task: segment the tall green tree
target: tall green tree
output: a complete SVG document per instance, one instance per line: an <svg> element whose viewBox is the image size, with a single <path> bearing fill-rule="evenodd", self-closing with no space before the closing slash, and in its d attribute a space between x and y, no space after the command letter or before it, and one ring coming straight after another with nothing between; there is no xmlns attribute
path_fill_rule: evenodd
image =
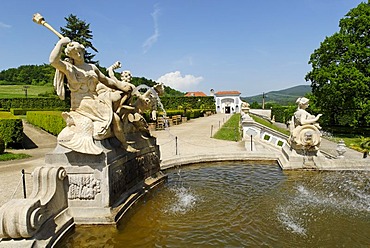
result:
<svg viewBox="0 0 370 248"><path fill-rule="evenodd" d="M328 125L339 125L356 127L370 125L370 19L370 1L367 3L361 3L355 8L351 9L339 23L340 30L331 36L326 38L315 51L311 54L309 62L312 66L312 70L305 77L306 81L311 81L313 99L311 99L317 110L324 114L322 118Z"/></svg>
<svg viewBox="0 0 370 248"><path fill-rule="evenodd" d="M76 15L71 14L67 17L65 17L65 19L67 23L65 27L61 27L60 30L62 35L66 37L68 37L72 40L78 42L83 45L84 45L86 49L90 48L97 53L98 51L93 45L91 41L93 37L92 32L90 29L90 24L89 24L84 21L79 19ZM93 61L93 59L95 55L91 53L86 50L85 57L85 59L87 63L91 63L98 64L98 62L97 61Z"/></svg>

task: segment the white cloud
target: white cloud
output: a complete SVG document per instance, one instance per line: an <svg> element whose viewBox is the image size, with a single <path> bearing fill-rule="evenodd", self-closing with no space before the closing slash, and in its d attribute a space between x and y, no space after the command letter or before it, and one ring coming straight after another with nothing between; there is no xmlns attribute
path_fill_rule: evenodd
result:
<svg viewBox="0 0 370 248"><path fill-rule="evenodd" d="M188 75L182 76L180 71L176 71L174 72L170 72L162 76L155 81L160 82L161 82L170 87L181 91L185 91L194 90L197 85L201 82L203 81L203 77L197 77L192 75Z"/></svg>
<svg viewBox="0 0 370 248"><path fill-rule="evenodd" d="M143 52L146 53L152 46L157 41L160 34L159 33L158 18L161 12L157 4L154 6L154 10L151 14L152 17L154 22L154 34L147 39L143 44Z"/></svg>
<svg viewBox="0 0 370 248"><path fill-rule="evenodd" d="M6 24L2 22L0 22L0 28L11 28L11 25Z"/></svg>

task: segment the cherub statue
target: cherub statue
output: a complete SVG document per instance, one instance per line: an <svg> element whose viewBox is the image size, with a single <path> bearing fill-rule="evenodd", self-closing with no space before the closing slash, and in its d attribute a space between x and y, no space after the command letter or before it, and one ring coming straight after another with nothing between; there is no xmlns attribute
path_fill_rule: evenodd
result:
<svg viewBox="0 0 370 248"><path fill-rule="evenodd" d="M115 90L107 88L105 85L98 85L99 92L99 96L103 98L110 98L112 101L113 108L115 112L119 115L124 123L131 124L138 130L147 133L149 132L147 123L141 114L147 110L152 110L152 119L156 119L155 112L156 114L156 107L157 98L164 93L164 87L162 83L157 84L151 88L150 88L143 94L139 93L138 87L135 87L131 82L132 77L131 72L126 70L121 72L121 80L117 79L114 74L114 70L121 67L121 63L118 61L111 66L107 68L108 74L111 79L118 83L125 85L125 91L121 92L120 96L117 95Z"/></svg>
<svg viewBox="0 0 370 248"><path fill-rule="evenodd" d="M105 85L100 83L97 86L97 91L101 99L105 99L107 98L111 100L113 109L116 114L122 117L124 110L128 110L129 111L135 109L130 106L131 102L131 97L132 93L136 86L130 83L132 77L130 71L123 71L121 74L121 80L117 79L114 74L114 70L121 67L121 63L118 61L111 66L107 68L108 76L117 83L122 85L124 87L119 91L109 88Z"/></svg>

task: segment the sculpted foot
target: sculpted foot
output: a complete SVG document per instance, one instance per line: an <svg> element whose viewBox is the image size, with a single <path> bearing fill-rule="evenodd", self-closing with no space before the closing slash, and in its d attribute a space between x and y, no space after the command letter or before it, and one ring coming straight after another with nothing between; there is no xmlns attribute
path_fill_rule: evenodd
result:
<svg viewBox="0 0 370 248"><path fill-rule="evenodd" d="M140 151L136 149L129 145L121 147L127 151L127 152L134 153Z"/></svg>

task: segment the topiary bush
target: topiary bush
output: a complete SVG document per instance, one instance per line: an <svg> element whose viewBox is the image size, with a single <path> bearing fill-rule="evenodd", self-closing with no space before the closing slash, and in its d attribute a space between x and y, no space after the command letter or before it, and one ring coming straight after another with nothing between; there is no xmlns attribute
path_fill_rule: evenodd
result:
<svg viewBox="0 0 370 248"><path fill-rule="evenodd" d="M5 144L5 147L7 147L9 143L21 143L23 140L23 124L21 119L16 117L12 114L9 112L0 112L0 136Z"/></svg>

